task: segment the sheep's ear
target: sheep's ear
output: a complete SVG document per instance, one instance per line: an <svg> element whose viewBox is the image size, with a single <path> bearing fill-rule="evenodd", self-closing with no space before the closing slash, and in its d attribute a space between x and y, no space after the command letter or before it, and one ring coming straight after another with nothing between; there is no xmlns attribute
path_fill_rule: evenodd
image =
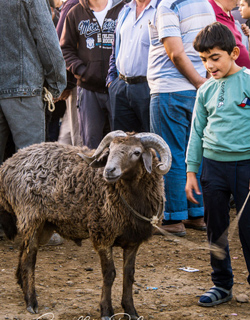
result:
<svg viewBox="0 0 250 320"><path fill-rule="evenodd" d="M91 167L96 168L104 167L106 165L108 156L109 154L109 150L107 147L98 158L93 161L89 164Z"/></svg>
<svg viewBox="0 0 250 320"><path fill-rule="evenodd" d="M150 173L152 172L152 153L148 150L144 152L143 151L142 157L144 165L147 171Z"/></svg>
<svg viewBox="0 0 250 320"><path fill-rule="evenodd" d="M93 168L100 168L105 166L107 161L107 157L106 160L106 162L103 158L101 161L99 161L96 159L89 164L89 166L91 166Z"/></svg>

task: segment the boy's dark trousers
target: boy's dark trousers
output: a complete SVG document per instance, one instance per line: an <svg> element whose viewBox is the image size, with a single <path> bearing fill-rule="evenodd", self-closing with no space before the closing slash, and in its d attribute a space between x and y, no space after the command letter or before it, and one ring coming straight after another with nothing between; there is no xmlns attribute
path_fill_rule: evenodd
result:
<svg viewBox="0 0 250 320"><path fill-rule="evenodd" d="M201 180L205 211L204 218L207 225L207 233L209 243L214 243L226 249L226 258L223 260L218 260L211 254L211 265L213 269L212 276L212 280L215 285L230 290L233 285L233 276L227 238L228 234L227 229L229 225L230 218L229 213L230 209L229 202L231 193L235 200L237 213L239 212L246 198L249 191L250 171L250 160L227 162L221 162L203 158L203 166ZM248 271L250 274L250 199L246 205L239 222L239 234ZM250 276L248 276L248 281L250 284Z"/></svg>

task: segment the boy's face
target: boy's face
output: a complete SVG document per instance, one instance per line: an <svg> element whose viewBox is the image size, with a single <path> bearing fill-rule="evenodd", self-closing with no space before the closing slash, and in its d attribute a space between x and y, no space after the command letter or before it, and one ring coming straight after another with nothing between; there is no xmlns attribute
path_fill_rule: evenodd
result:
<svg viewBox="0 0 250 320"><path fill-rule="evenodd" d="M240 3L239 10L242 17L242 18L246 19L250 18L250 8L248 4L245 0L241 0Z"/></svg>
<svg viewBox="0 0 250 320"><path fill-rule="evenodd" d="M200 52L199 54L204 65L209 74L210 73L213 78L218 79L229 76L230 75L235 73L241 69L240 67L235 64L235 60L238 58L239 54L239 49L238 47L234 47L233 52L229 55L227 51L222 50L217 47L216 47L207 52Z"/></svg>

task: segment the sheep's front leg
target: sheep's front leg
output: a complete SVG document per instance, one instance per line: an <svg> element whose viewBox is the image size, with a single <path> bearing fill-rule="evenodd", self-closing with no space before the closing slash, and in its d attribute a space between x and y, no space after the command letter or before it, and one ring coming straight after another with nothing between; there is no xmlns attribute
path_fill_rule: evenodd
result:
<svg viewBox="0 0 250 320"><path fill-rule="evenodd" d="M140 245L136 244L135 245L131 245L125 248L124 247L123 256L123 285L122 304L125 314L129 314L130 316L129 320L130 319L135 320L133 319L138 319L138 315L134 306L132 290L132 288L134 281L135 264L136 254L139 247L139 246Z"/></svg>
<svg viewBox="0 0 250 320"><path fill-rule="evenodd" d="M103 279L102 293L100 305L101 309L101 319L104 320L109 320L112 315L114 314L112 306L111 297L112 286L116 275L116 273L113 259L112 248L106 248L108 249L98 251L100 258L102 271Z"/></svg>
<svg viewBox="0 0 250 320"><path fill-rule="evenodd" d="M37 245L32 245L27 248L23 243L20 250L19 262L16 274L17 280L23 291L26 303L27 309L31 313L38 313L38 305L36 297L35 286L35 268L37 252Z"/></svg>

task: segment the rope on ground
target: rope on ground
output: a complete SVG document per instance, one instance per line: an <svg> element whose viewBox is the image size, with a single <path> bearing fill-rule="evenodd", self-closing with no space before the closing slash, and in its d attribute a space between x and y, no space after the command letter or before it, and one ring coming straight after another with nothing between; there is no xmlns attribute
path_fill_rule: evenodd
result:
<svg viewBox="0 0 250 320"><path fill-rule="evenodd" d="M245 207L250 195L250 191L249 191L244 203L243 203L242 207L234 220L231 224L229 228L229 235L228 240L232 240L233 236L235 232L235 230L238 225L238 223L241 217L243 211Z"/></svg>
<svg viewBox="0 0 250 320"><path fill-rule="evenodd" d="M203 246L198 246L197 248L197 244L192 241L186 240L188 239L181 238L175 235L170 233L158 226L157 228L165 237L166 235L167 240L170 241L176 242L183 246L192 250L194 249L198 249L207 250L211 252L217 259L222 260L225 258L226 254L224 248L223 248L216 244L212 243L209 244L209 243Z"/></svg>
<svg viewBox="0 0 250 320"><path fill-rule="evenodd" d="M178 242L182 245L190 249L194 249L195 245L196 246L194 242L181 238L175 235L170 233L163 229L159 226L159 220L162 215L163 215L164 205L164 199L162 199L161 203L158 210L157 214L152 217L153 218L148 218L140 214L129 205L123 197L122 195L120 196L122 201L129 210L133 213L134 213L137 218L150 222L152 226L159 230L163 235L167 237L167 240L172 241ZM198 249L209 250L217 259L222 260L225 258L226 254L224 249L225 248L213 243L211 243L204 246L199 246Z"/></svg>

